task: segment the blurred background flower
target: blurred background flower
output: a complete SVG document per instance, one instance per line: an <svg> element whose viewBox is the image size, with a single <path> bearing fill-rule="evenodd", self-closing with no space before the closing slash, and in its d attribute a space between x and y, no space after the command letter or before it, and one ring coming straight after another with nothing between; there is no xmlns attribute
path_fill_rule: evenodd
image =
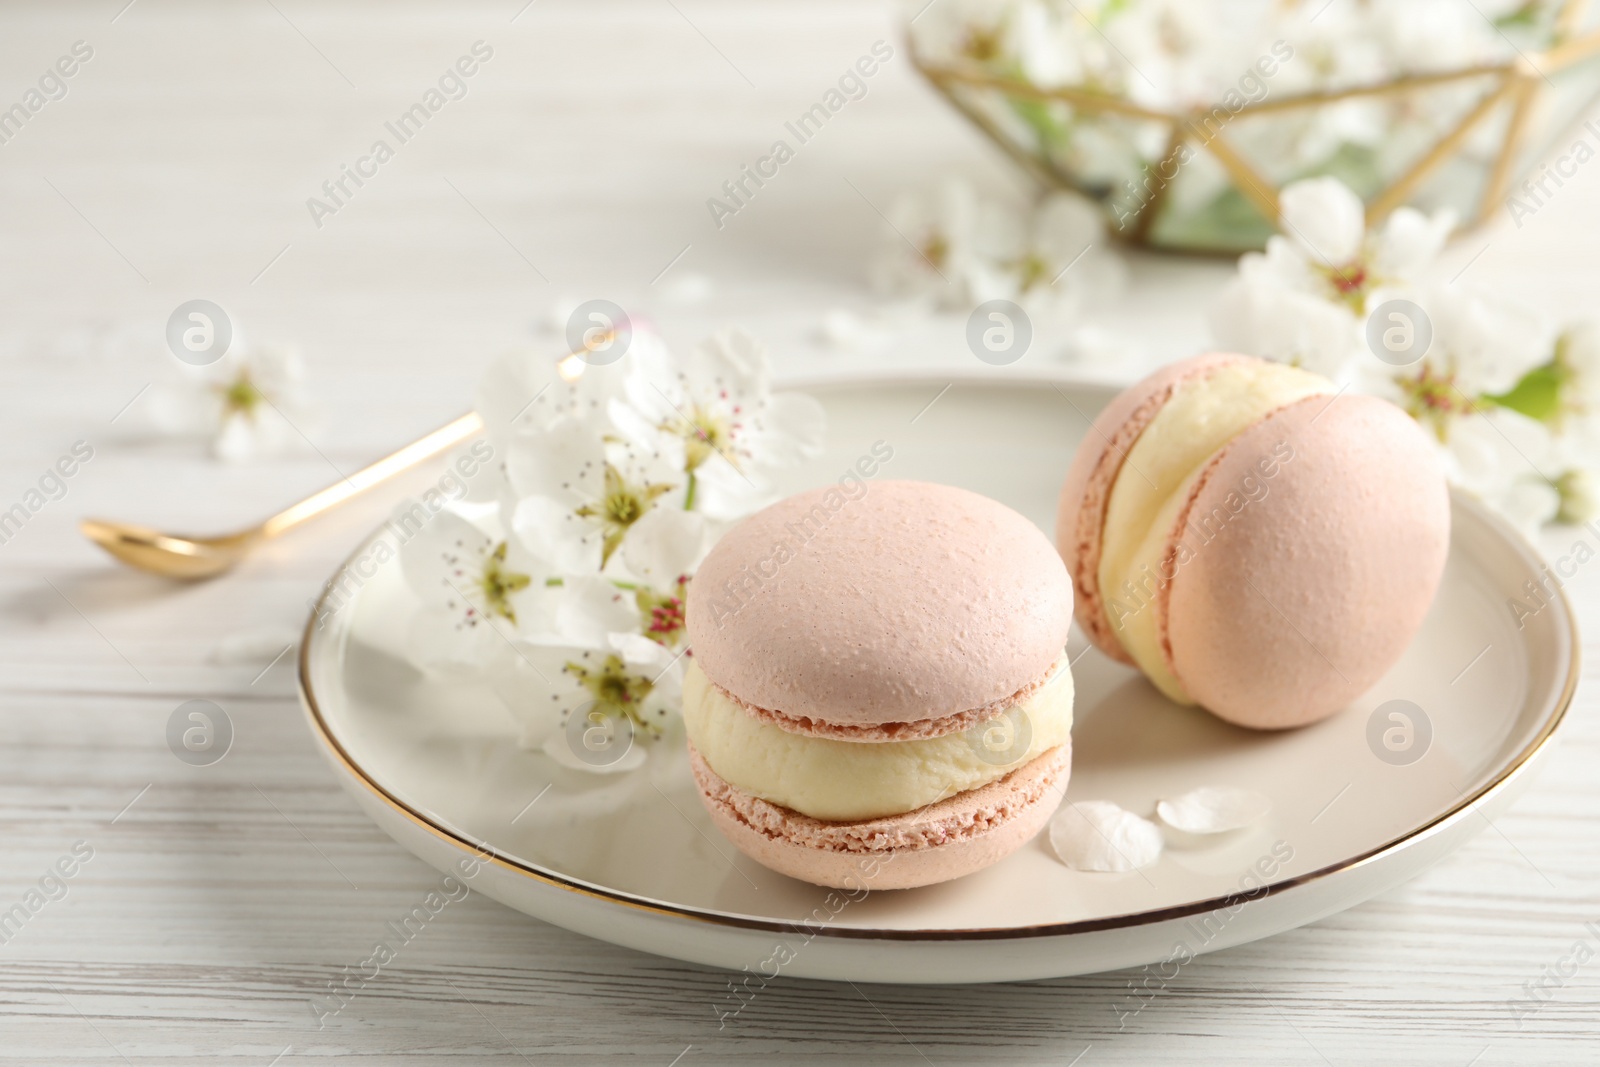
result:
<svg viewBox="0 0 1600 1067"><path fill-rule="evenodd" d="M1220 294L1212 316L1213 338L1225 348L1306 367L1395 402L1425 427L1441 451L1451 481L1481 497L1528 534L1549 521L1580 522L1595 516L1594 469L1600 462L1600 404L1596 404L1597 325L1579 322L1563 331L1530 306L1465 282L1437 277L1436 258L1451 225L1448 213L1429 218L1403 207L1374 229L1364 227L1358 198L1334 179L1320 178L1289 186L1283 193L1283 234L1269 239L1266 251L1242 256L1237 275ZM1416 337L1415 352L1397 354L1381 350L1391 313ZM1394 310L1401 299L1414 309Z"/></svg>
<svg viewBox="0 0 1600 1067"><path fill-rule="evenodd" d="M167 382L152 386L144 415L156 431L170 436L205 438L214 457L229 462L243 462L309 449L306 433L316 429L317 415L307 396L305 366L299 351L290 347L253 345L237 337L225 356L208 366L196 367L173 363Z"/></svg>

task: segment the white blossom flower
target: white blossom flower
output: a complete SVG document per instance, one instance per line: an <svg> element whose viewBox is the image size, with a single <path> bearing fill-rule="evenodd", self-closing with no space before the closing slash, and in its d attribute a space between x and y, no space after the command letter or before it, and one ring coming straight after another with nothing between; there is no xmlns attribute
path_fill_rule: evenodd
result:
<svg viewBox="0 0 1600 1067"><path fill-rule="evenodd" d="M1179 0L1144 0L1126 5L1107 22L1104 32L1115 47L1115 54L1128 68L1121 78L1124 92L1135 101L1157 108L1167 108L1180 101L1217 103L1254 59L1255 53L1247 51L1252 41L1235 33L1225 5Z"/></svg>
<svg viewBox="0 0 1600 1067"><path fill-rule="evenodd" d="M549 629L525 632L528 639L553 644L575 644L587 647L604 647L618 635L640 635L670 649L681 649L685 643L685 597L693 566L684 566L662 579L643 577L631 580L591 576L570 576L546 581L550 588ZM663 510L656 514L667 516L684 514Z"/></svg>
<svg viewBox="0 0 1600 1067"><path fill-rule="evenodd" d="M237 337L225 355L215 363L200 368L180 368L181 381L152 388L148 414L158 431L180 435L208 437L214 457L231 462L243 462L307 448L305 432L314 426L315 414L305 398L303 360L294 348L253 345Z"/></svg>
<svg viewBox="0 0 1600 1067"><path fill-rule="evenodd" d="M1592 475L1600 442L1600 328L1578 324L1560 337L1540 313L1499 293L1463 284L1439 284L1428 277L1450 226L1450 217L1400 209L1376 232L1365 231L1359 200L1332 178L1292 184L1282 196L1284 236L1271 238L1264 253L1247 254L1213 310L1213 333L1229 348L1307 367L1393 401L1419 422L1438 446L1449 480L1483 499L1525 532L1549 521L1587 515L1594 504ZM1367 318L1397 296L1421 306L1431 328L1431 343L1420 359L1395 367L1367 352Z"/></svg>
<svg viewBox="0 0 1600 1067"><path fill-rule="evenodd" d="M966 69L1048 90L1069 86L1116 96L1157 110L1187 112L1223 106L1235 112L1248 101L1382 85L1406 76L1486 67L1546 48L1560 36L1552 0L1370 0L1352 5L1303 0L1208 3L1186 0L944 0L932 5L910 0L910 38L919 63ZM1482 86L1469 80L1456 84L1429 84L1401 94L1364 94L1280 112L1230 131L1230 137L1275 175L1323 173L1358 161L1375 166L1374 183L1392 182L1453 127L1482 96ZM1106 122L1033 97L968 95L993 123L1085 182L1116 187L1136 176L1162 150L1167 136L1158 123ZM1241 76L1283 41L1295 49L1258 88L1243 83ZM1465 149L1487 159L1503 134L1488 122L1470 133ZM1151 129L1156 143L1142 143Z"/></svg>
<svg viewBox="0 0 1600 1067"><path fill-rule="evenodd" d="M919 294L950 310L965 310L993 299L1010 299L1042 313L1067 311L1089 294L1108 296L1120 287L1123 274L1122 260L1107 247L1103 220L1098 211L1080 197L1065 193L1049 194L1028 208L980 195L967 183L953 179L944 183L932 197L904 196L892 207L883 252L873 271L879 288L896 295Z"/></svg>
<svg viewBox="0 0 1600 1067"><path fill-rule="evenodd" d="M401 543L399 556L406 583L422 605L412 620L407 647L409 660L430 673L449 676L494 673L504 669L516 654L513 640L522 628L538 629L546 625L545 570L500 529L496 508L473 507L459 510L454 505L438 513Z"/></svg>
<svg viewBox="0 0 1600 1067"><path fill-rule="evenodd" d="M594 576L562 578L549 592L552 598L545 629L523 635L516 643L517 661L505 661L493 682L518 724L521 745L539 750L569 769L605 774L635 769L644 761L648 747L680 724L679 701L686 645L684 607L687 577L682 575L661 589L647 582L624 582Z"/></svg>
<svg viewBox="0 0 1600 1067"><path fill-rule="evenodd" d="M795 465L819 453L827 419L819 403L807 395L772 391L770 359L764 347L740 330L720 332L695 348L679 369L665 364L635 364L624 386L630 406L612 405L613 420L632 441L663 435L674 442L681 461L675 476L686 486L683 506L716 519L735 519L763 504L770 495L769 473Z"/></svg>
<svg viewBox="0 0 1600 1067"><path fill-rule="evenodd" d="M577 367L564 363L565 352L552 355L546 346L530 345L503 354L492 363L481 380L475 405L491 438L498 444L510 440L519 430L547 428L561 420L603 417L609 400L620 394L623 370L615 365Z"/></svg>
<svg viewBox="0 0 1600 1067"><path fill-rule="evenodd" d="M1493 404L1538 422L1552 437L1541 481L1548 484L1535 486L1547 511L1553 498L1556 522L1585 523L1597 513L1597 469L1600 465L1600 330L1594 322L1580 322L1567 329L1554 343L1547 360L1527 370L1509 387L1497 388L1488 398ZM1534 356L1524 350L1522 364L1536 361L1544 354L1532 345ZM1531 491L1523 494L1523 499L1531 499Z"/></svg>
<svg viewBox="0 0 1600 1067"><path fill-rule="evenodd" d="M676 727L686 642L684 608L687 586L714 538L714 519L740 518L758 503L740 484L766 491L768 473L818 454L824 423L822 408L808 396L773 392L767 353L737 331L714 336L679 367L653 333L636 327L629 350L612 362L523 351L498 360L486 378L480 402L498 460L492 492L474 491L431 513L401 549L407 578L424 605L413 621L408 654L426 671L474 677L490 685L519 727L521 742L570 769L613 774L640 766L651 743Z"/></svg>
<svg viewBox="0 0 1600 1067"><path fill-rule="evenodd" d="M1222 344L1241 351L1305 367L1336 379L1346 378L1357 360L1370 359L1364 340L1365 317L1385 298L1411 293L1436 258L1454 222L1448 211L1429 217L1407 207L1396 210L1377 231L1366 231L1363 205L1353 192L1333 178L1318 178L1291 184L1280 195L1283 235L1270 238L1263 253L1248 253L1240 260L1238 276L1224 290L1212 315L1213 333Z"/></svg>
<svg viewBox="0 0 1600 1067"><path fill-rule="evenodd" d="M1325 177L1305 180L1287 186L1280 195L1280 229L1301 248L1303 254L1329 268L1341 267L1358 257L1366 234L1363 203L1338 179Z"/></svg>
<svg viewBox="0 0 1600 1067"><path fill-rule="evenodd" d="M1220 294L1211 314L1212 334L1221 347L1293 365L1336 379L1343 375L1359 343L1357 319L1346 305L1331 303L1315 293L1290 286L1271 276L1264 259L1245 258L1238 275Z"/></svg>
<svg viewBox="0 0 1600 1067"><path fill-rule="evenodd" d="M930 194L908 194L895 199L888 212L888 228L883 236L884 251L873 266L873 283L887 295L904 296L919 295L947 308L965 309L990 299L1008 297L1013 287L1005 282L1000 262L1007 250L996 243L996 235L1020 229L1010 210L997 202L980 197L967 182L949 178Z"/></svg>
<svg viewBox="0 0 1600 1067"><path fill-rule="evenodd" d="M528 661L548 685L545 692L522 707L521 742L524 747L538 749L567 768L605 774L631 770L645 763L649 746L678 725L684 656L640 635L616 634L600 647L571 644L526 646Z"/></svg>
<svg viewBox="0 0 1600 1067"><path fill-rule="evenodd" d="M1549 426L1495 401L1494 396L1510 391L1551 347L1550 333L1529 310L1488 293L1445 287L1427 292L1422 304L1432 323L1433 343L1423 359L1409 367L1389 368L1368 376L1368 389L1396 402L1414 417L1438 444L1450 482L1472 491L1527 532L1555 517L1561 497L1552 483L1557 455Z"/></svg>
<svg viewBox="0 0 1600 1067"><path fill-rule="evenodd" d="M596 418L565 418L548 428L531 427L520 430L508 443L507 476L514 498L510 506L510 528L522 547L559 573L577 575L601 573L611 562L642 518L656 506L684 509L685 491L681 442L663 433L647 445L615 436Z"/></svg>
<svg viewBox="0 0 1600 1067"><path fill-rule="evenodd" d="M1316 178L1290 184L1280 195L1280 228L1288 240L1276 239L1276 248L1269 246L1268 259L1284 269L1284 279L1298 286L1317 285L1325 296L1348 303L1358 314L1366 310L1367 297L1379 288L1409 285L1433 263L1454 225L1454 214L1443 210L1430 218L1411 208L1397 208L1377 231L1367 231L1363 203L1348 187L1334 178ZM1292 246L1299 252L1298 261L1290 268L1287 249Z"/></svg>
<svg viewBox="0 0 1600 1067"><path fill-rule="evenodd" d="M1013 287L1013 298L1031 310L1047 311L1064 302L1079 303L1077 298L1089 292L1107 298L1122 284L1123 268L1121 259L1107 249L1103 219L1097 211L1081 197L1065 193L1045 196L1023 221L1019 231L1007 236L1014 242L1000 264Z"/></svg>
<svg viewBox="0 0 1600 1067"><path fill-rule="evenodd" d="M609 403L622 395L624 379L633 367L669 364L672 356L649 322L630 317L628 346L620 359L586 359L566 352L564 340L559 351L552 352L548 345L527 345L506 353L493 362L480 383L476 405L492 439L503 442L523 428L547 428L564 419L604 419Z"/></svg>
<svg viewBox="0 0 1600 1067"><path fill-rule="evenodd" d="M1087 74L1083 45L1089 42L1072 31L1071 26L1079 17L1076 12L1036 0L1022 0L1016 5L1014 14L1005 24L1003 50L1015 56L1020 73L1029 83L1044 88L1054 88L1083 82Z"/></svg>
<svg viewBox="0 0 1600 1067"><path fill-rule="evenodd" d="M943 65L962 63L986 65L1000 62L1008 58L1007 23L1018 4L1009 0L941 0L919 12L908 28L918 54L926 60Z"/></svg>

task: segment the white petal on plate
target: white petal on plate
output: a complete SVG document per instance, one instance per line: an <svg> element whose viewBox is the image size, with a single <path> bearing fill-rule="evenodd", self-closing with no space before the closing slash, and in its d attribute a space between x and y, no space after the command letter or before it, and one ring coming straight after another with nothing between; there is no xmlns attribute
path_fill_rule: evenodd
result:
<svg viewBox="0 0 1600 1067"><path fill-rule="evenodd" d="M1243 828L1265 817L1272 809L1271 799L1259 792L1243 788L1207 785L1173 798L1159 801L1156 808L1159 818L1168 825L1185 832L1197 834L1213 834Z"/></svg>
<svg viewBox="0 0 1600 1067"><path fill-rule="evenodd" d="M1049 826L1049 839L1054 850L1063 863L1075 870L1120 873L1152 865L1160 856L1164 844L1161 831L1155 824L1132 813L1109 801L1082 801L1065 806L1052 817Z"/></svg>

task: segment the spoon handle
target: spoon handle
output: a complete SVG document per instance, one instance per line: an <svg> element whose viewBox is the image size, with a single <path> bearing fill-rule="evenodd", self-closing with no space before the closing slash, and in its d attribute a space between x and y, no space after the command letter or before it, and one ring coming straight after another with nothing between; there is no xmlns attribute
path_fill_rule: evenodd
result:
<svg viewBox="0 0 1600 1067"><path fill-rule="evenodd" d="M468 439L480 432L484 424L476 412L465 415L413 442L267 519L260 528L261 536L269 538L341 504L359 493Z"/></svg>

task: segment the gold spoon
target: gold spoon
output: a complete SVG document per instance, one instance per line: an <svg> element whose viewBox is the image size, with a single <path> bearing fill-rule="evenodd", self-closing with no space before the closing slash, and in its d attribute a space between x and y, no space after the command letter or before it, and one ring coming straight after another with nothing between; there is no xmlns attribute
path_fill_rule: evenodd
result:
<svg viewBox="0 0 1600 1067"><path fill-rule="evenodd" d="M174 579L195 580L221 575L239 563L256 545L337 506L361 492L479 433L484 427L479 414L469 413L251 528L226 535L202 537L167 534L138 525L94 519L80 520L81 532L119 560L135 568ZM582 345L556 361L558 377L570 384L584 373L590 352L607 350L622 330L611 323L606 329L592 328L585 333Z"/></svg>
<svg viewBox="0 0 1600 1067"><path fill-rule="evenodd" d="M369 488L477 434L484 426L477 413L469 413L382 459L278 513L254 527L225 535L202 537L167 534L143 526L95 519L80 520L80 531L119 560L141 570L176 579L195 580L216 576L231 569L259 544L342 503Z"/></svg>

